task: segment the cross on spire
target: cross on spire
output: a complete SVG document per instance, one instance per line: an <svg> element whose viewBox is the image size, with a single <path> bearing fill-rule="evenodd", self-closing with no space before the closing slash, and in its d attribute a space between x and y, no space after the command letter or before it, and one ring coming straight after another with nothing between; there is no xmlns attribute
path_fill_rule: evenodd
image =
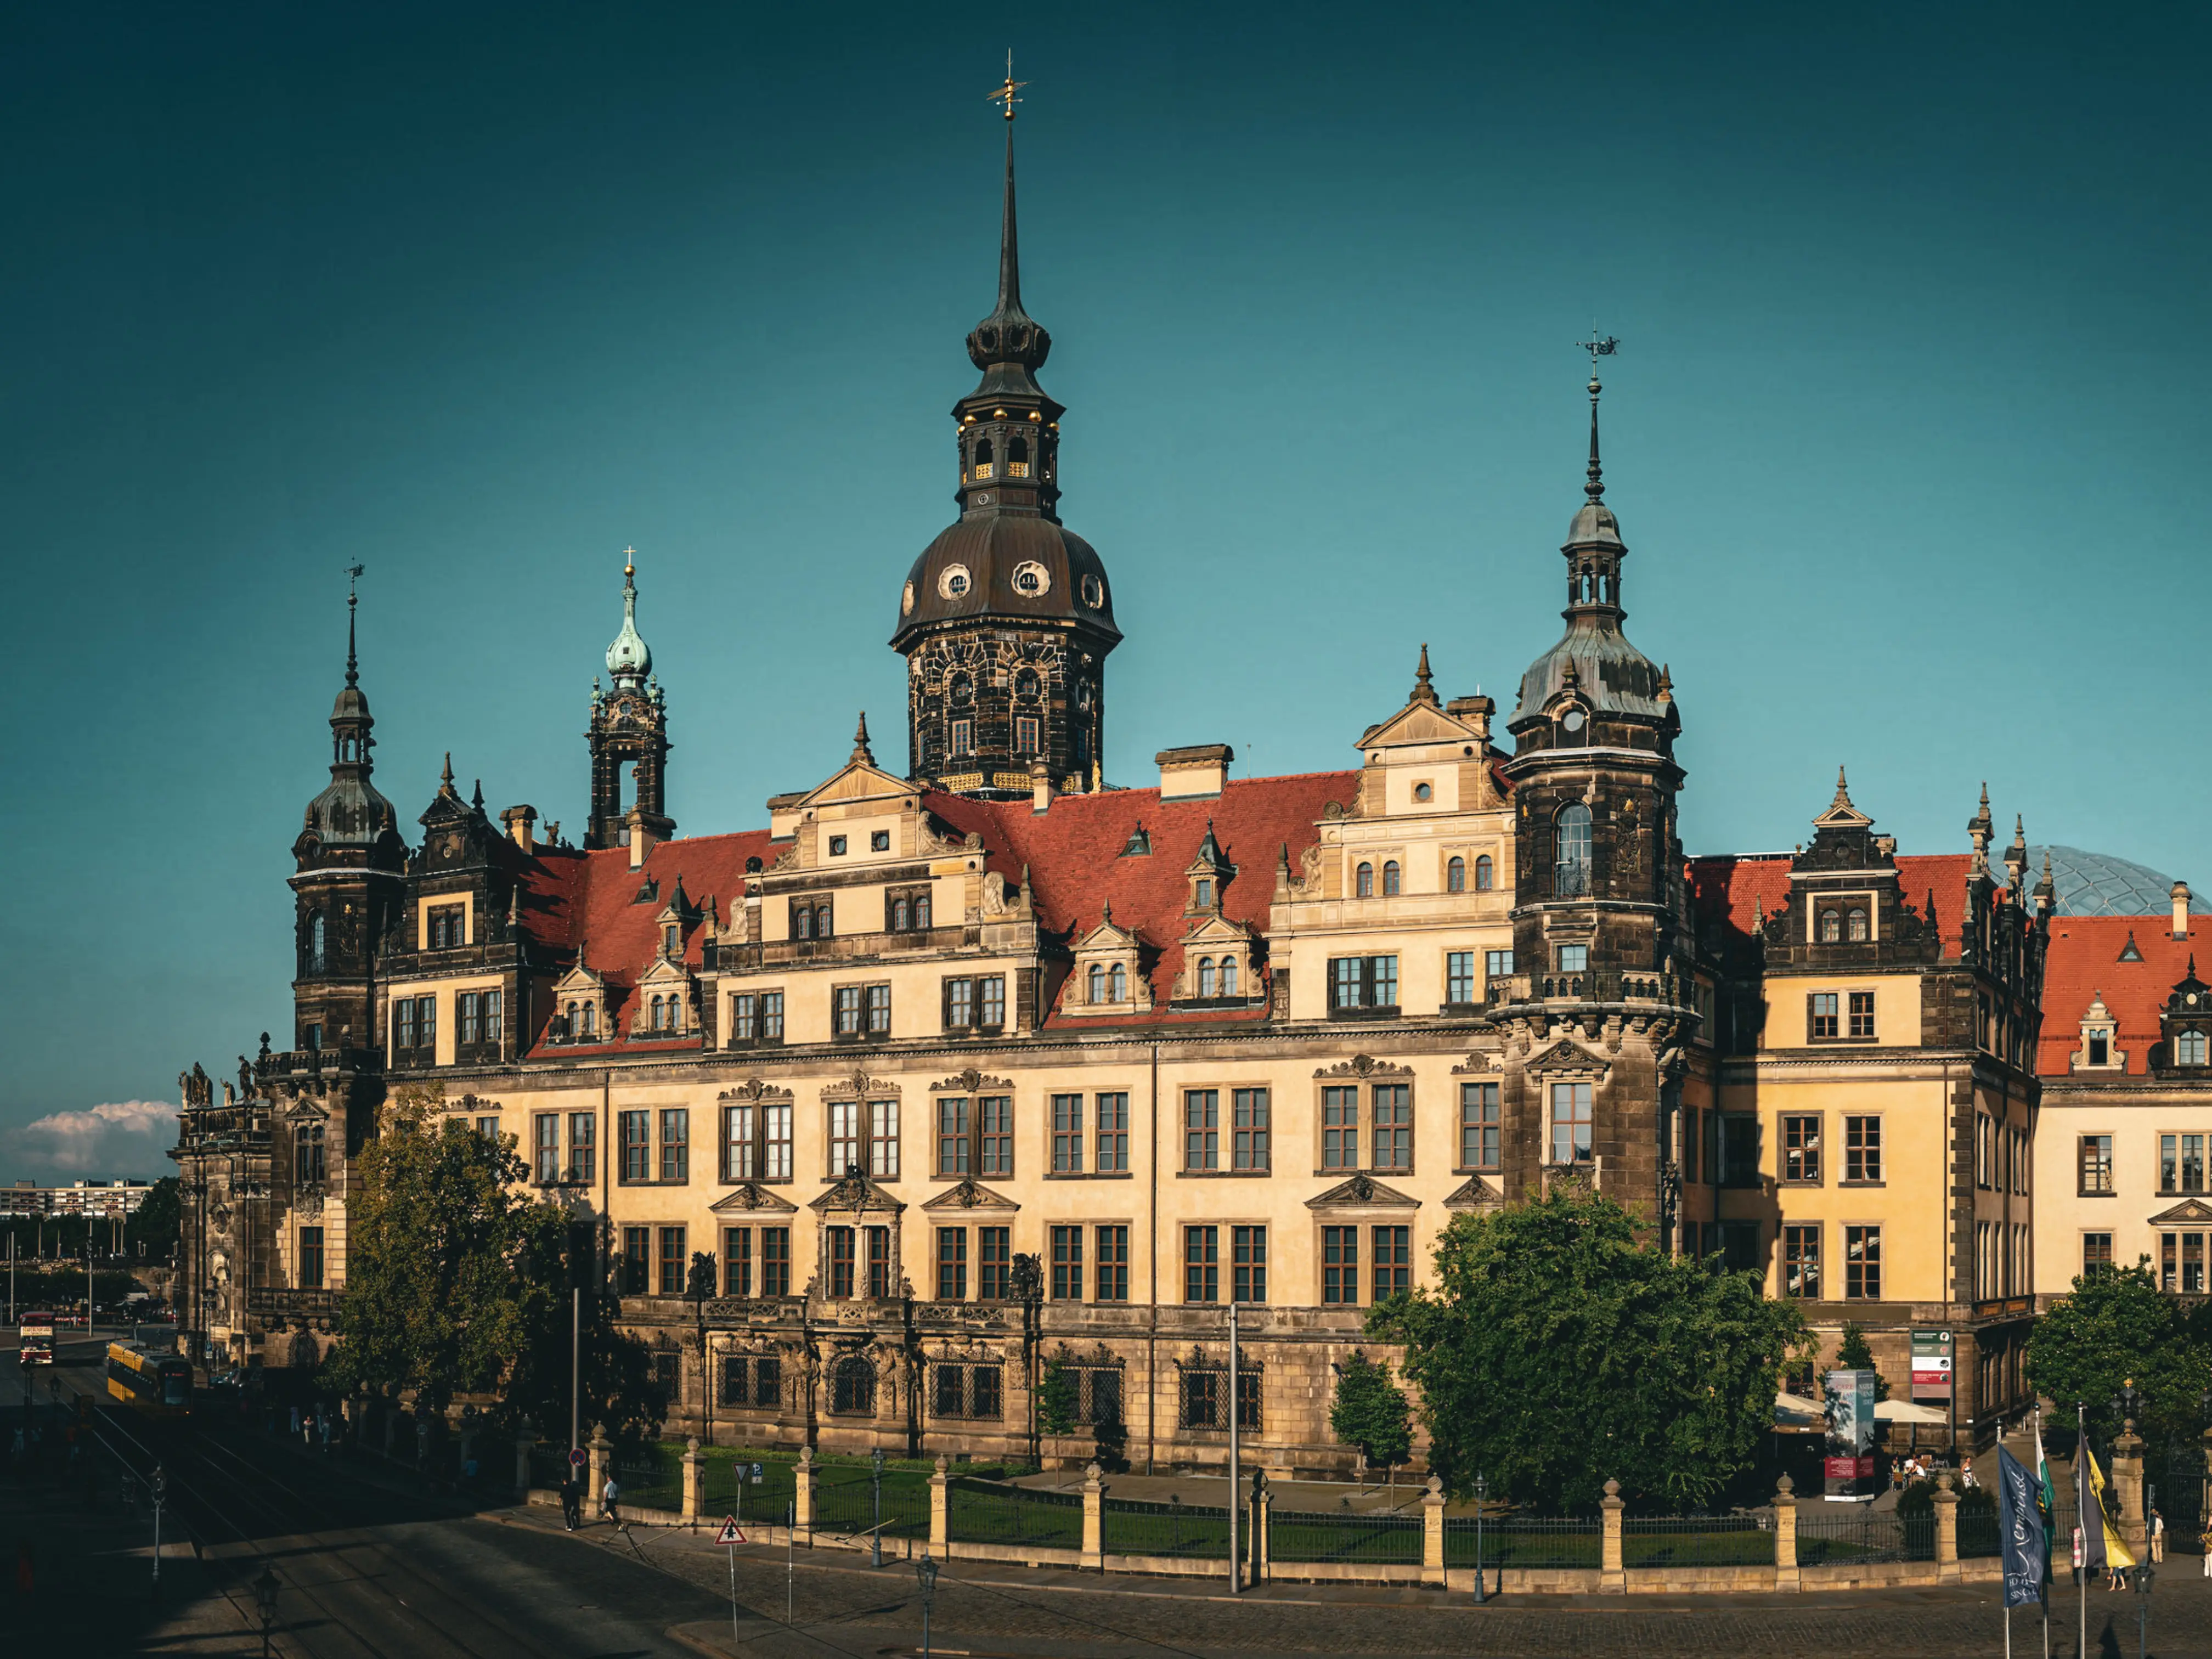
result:
<svg viewBox="0 0 2212 1659"><path fill-rule="evenodd" d="M987 94L988 100L1003 105L1005 118L1010 122L1015 118L1015 105L1024 100L1016 96L1017 93L1029 83L1013 79L1012 66L1012 53L1010 48L1006 55L1006 76L1003 84Z"/></svg>

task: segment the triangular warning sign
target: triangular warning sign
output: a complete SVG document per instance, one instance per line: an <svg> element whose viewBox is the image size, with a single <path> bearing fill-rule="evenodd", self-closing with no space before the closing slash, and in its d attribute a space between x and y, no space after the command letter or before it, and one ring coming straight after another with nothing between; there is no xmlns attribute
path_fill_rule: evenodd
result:
<svg viewBox="0 0 2212 1659"><path fill-rule="evenodd" d="M733 1516L728 1516L725 1520L714 1541L719 1545L732 1545L741 1544L746 1541Z"/></svg>

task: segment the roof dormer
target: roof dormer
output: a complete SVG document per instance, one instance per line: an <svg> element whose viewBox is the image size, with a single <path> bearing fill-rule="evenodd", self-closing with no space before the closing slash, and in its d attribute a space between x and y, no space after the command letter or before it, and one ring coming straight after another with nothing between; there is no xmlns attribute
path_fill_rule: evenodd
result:
<svg viewBox="0 0 2212 1659"><path fill-rule="evenodd" d="M1236 873L1236 866L1227 860L1216 838L1212 818L1208 819L1205 836L1194 861L1186 870L1188 885L1186 915L1219 915L1222 909L1223 890Z"/></svg>
<svg viewBox="0 0 2212 1659"><path fill-rule="evenodd" d="M1402 708L1362 734L1359 744L1365 758L1358 811L1360 817L1420 815L1496 806L1502 796L1489 769L1488 732L1493 701L1480 696L1441 702L1432 686L1426 646L1422 647L1413 688Z"/></svg>
<svg viewBox="0 0 2212 1659"><path fill-rule="evenodd" d="M1152 999L1145 963L1146 948L1140 934L1114 923L1110 904L1104 908L1100 923L1073 945L1073 966L1062 1008L1083 1015L1139 1014L1151 1012Z"/></svg>
<svg viewBox="0 0 2212 1659"><path fill-rule="evenodd" d="M2093 1001L2081 1020L2081 1046L2069 1058L2071 1070L2075 1073L2092 1072L2124 1073L2127 1068L2128 1054L2118 1046L2118 1023L2098 993L2093 994Z"/></svg>

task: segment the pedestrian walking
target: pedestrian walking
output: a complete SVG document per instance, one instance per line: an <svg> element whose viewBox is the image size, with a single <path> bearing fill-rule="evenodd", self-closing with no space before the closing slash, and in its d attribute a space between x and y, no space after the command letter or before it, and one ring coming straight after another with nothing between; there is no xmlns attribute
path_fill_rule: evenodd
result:
<svg viewBox="0 0 2212 1659"><path fill-rule="evenodd" d="M618 1510L619 1490L615 1475L611 1469L604 1484L600 1496L602 1516L618 1528L621 1524Z"/></svg>
<svg viewBox="0 0 2212 1659"><path fill-rule="evenodd" d="M572 1465L564 1475L560 1490L561 1504L566 1529L574 1532L580 1523L581 1484Z"/></svg>
<svg viewBox="0 0 2212 1659"><path fill-rule="evenodd" d="M2162 1516L2154 1506L2149 1514L2148 1539L2150 1559L2154 1563L2161 1563L2165 1559L2164 1528Z"/></svg>

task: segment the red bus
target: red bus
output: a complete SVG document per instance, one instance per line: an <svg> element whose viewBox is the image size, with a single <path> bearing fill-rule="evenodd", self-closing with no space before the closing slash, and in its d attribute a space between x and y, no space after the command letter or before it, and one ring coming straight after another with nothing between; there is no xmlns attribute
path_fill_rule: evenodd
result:
<svg viewBox="0 0 2212 1659"><path fill-rule="evenodd" d="M55 1316L51 1310L25 1311L20 1317L19 1337L19 1364L26 1366L36 1364L52 1364L54 1361Z"/></svg>

